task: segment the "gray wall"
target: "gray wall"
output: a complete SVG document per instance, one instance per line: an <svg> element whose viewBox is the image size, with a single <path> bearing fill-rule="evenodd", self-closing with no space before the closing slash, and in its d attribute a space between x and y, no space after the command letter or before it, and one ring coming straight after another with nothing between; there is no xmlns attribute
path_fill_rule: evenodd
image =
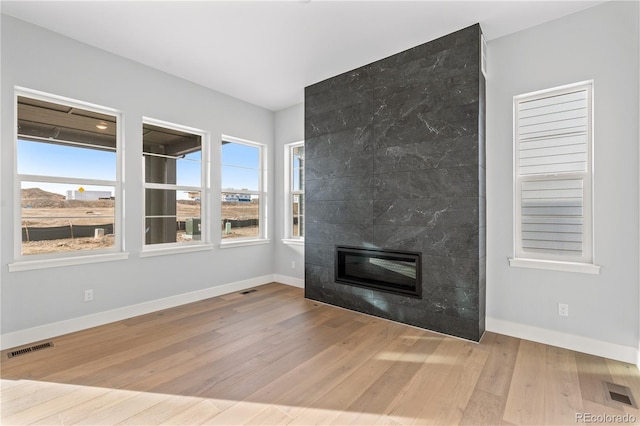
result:
<svg viewBox="0 0 640 426"><path fill-rule="evenodd" d="M275 230L274 239L276 246L274 268L280 279L294 278L290 284L303 285L304 273L304 245L285 245L281 240L284 236L285 193L281 190L285 181L285 156L284 145L304 140L304 115L303 104L298 104L275 113L275 143L274 147L275 165L275 176L277 188L275 203ZM292 262L295 262L295 268L292 268Z"/></svg>
<svg viewBox="0 0 640 426"><path fill-rule="evenodd" d="M263 143L273 148L274 116L271 112L31 25L4 15L2 20L1 181L0 266L2 334L11 332L222 285L273 274L274 244L220 249L217 245L210 251L164 256L141 258L143 221L142 188L142 117L147 116L209 131L212 142L212 168L213 208L209 218L212 224L220 224L220 210L216 204L215 189L219 188L220 136L224 134ZM129 260L10 273L7 266L13 259L14 210L12 201L14 194L14 106L13 91L14 85L26 87L118 109L124 113L125 184L126 218L124 231ZM94 290L95 300L90 303L83 302L83 291L86 287ZM268 188L273 191L277 188L272 172L268 181ZM219 242L220 229L213 226L213 243ZM268 199L268 211L274 212L273 196ZM269 225L273 230L274 218L271 214ZM270 156L269 168L273 171L274 163Z"/></svg>
<svg viewBox="0 0 640 426"><path fill-rule="evenodd" d="M484 330L484 161L483 120L484 86L480 68L480 27L476 25L305 88L305 180L306 188L305 295L309 298L414 325L478 341ZM336 245L342 245L422 252L422 300L334 282L334 251Z"/></svg>
<svg viewBox="0 0 640 426"><path fill-rule="evenodd" d="M637 349L639 340L639 215L638 211L639 179L638 171L639 71L639 2L610 2L491 42L488 46L487 111L487 328L546 341L559 333L565 344L571 336L594 339L594 344L583 347L585 351L598 350L599 342ZM548 271L510 267L507 259L513 255L513 201L512 100L515 95L589 79L594 79L595 215L594 219L595 261L602 267L600 275ZM559 317L558 302L569 304L569 317Z"/></svg>

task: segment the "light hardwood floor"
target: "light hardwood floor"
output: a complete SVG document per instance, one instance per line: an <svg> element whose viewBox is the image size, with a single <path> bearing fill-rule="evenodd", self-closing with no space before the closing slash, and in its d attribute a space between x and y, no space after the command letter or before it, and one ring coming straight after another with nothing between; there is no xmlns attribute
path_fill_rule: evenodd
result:
<svg viewBox="0 0 640 426"><path fill-rule="evenodd" d="M55 346L8 359L6 351L1 354L1 419L3 425L35 424L58 425L83 424L176 424L368 424L462 424L467 425L492 424L579 424L589 416L608 416L603 420L640 420L639 410L606 401L603 380L630 387L637 401L640 396L640 374L636 366L487 332L480 345L306 300L301 290L276 283L258 287L256 292L230 294L51 339Z"/></svg>

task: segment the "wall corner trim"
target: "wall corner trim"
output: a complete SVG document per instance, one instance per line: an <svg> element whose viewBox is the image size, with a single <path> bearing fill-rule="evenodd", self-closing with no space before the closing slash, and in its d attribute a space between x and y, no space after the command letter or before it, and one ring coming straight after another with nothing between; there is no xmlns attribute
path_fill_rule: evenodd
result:
<svg viewBox="0 0 640 426"><path fill-rule="evenodd" d="M576 351L629 363L635 365L640 369L640 348L636 348L629 346L625 346L581 336L556 331L490 317L486 317L486 330L492 332L518 338Z"/></svg>
<svg viewBox="0 0 640 426"><path fill-rule="evenodd" d="M270 283L275 281L284 284L296 287L304 287L304 280L282 275L265 275L257 277L186 293L114 309L93 314L7 333L0 336L0 350L11 348L70 333L153 312L209 298L244 290L253 287Z"/></svg>

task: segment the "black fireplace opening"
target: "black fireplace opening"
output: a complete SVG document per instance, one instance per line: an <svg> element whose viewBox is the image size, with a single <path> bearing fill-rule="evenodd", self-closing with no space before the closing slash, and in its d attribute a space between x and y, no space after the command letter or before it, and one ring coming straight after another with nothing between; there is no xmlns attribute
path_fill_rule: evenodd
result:
<svg viewBox="0 0 640 426"><path fill-rule="evenodd" d="M417 252L400 251L344 246L336 246L335 255L335 281L340 283L353 285L422 299L421 270L421 254Z"/></svg>

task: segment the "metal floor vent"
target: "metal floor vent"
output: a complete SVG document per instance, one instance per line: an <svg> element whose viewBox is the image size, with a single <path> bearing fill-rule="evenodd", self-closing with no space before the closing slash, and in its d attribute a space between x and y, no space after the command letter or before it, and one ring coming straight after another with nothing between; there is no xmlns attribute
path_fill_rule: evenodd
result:
<svg viewBox="0 0 640 426"><path fill-rule="evenodd" d="M626 386L619 385L608 382L604 382L605 394L608 402L614 402L620 403L636 408L638 408L633 398L633 396L629 388Z"/></svg>
<svg viewBox="0 0 640 426"><path fill-rule="evenodd" d="M43 349L49 348L54 346L52 342L48 342L46 343L40 344L29 347L24 348L8 352L8 358L11 358L17 356L22 355Z"/></svg>
<svg viewBox="0 0 640 426"><path fill-rule="evenodd" d="M255 289L251 289L249 290L245 290L247 291L240 292L240 294L244 295L254 292L258 291Z"/></svg>

